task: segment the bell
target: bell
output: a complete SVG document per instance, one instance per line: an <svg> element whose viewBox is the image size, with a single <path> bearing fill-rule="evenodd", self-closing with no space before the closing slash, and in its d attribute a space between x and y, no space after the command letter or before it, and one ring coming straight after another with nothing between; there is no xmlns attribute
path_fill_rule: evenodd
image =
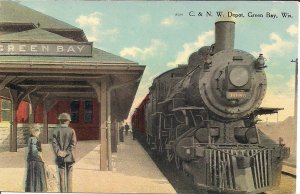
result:
<svg viewBox="0 0 300 194"><path fill-rule="evenodd" d="M266 66L265 65L265 60L266 60L263 56L263 54L260 54L256 61L255 66L256 68L260 70L261 69L268 67Z"/></svg>

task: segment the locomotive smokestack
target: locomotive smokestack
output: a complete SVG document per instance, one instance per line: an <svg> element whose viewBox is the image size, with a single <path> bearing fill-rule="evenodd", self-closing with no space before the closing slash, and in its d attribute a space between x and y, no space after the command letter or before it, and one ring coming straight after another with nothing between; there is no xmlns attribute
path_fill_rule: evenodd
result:
<svg viewBox="0 0 300 194"><path fill-rule="evenodd" d="M215 46L214 51L217 52L222 51L220 50L234 49L235 23L236 22L230 21L219 21L215 23Z"/></svg>

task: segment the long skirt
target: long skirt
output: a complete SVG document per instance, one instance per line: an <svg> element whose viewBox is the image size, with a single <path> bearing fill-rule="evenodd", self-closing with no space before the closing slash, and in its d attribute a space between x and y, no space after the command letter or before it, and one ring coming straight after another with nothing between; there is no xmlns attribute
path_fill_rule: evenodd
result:
<svg viewBox="0 0 300 194"><path fill-rule="evenodd" d="M45 170L44 163L39 161L28 161L27 170L27 174L26 183L25 192L47 192L47 186Z"/></svg>

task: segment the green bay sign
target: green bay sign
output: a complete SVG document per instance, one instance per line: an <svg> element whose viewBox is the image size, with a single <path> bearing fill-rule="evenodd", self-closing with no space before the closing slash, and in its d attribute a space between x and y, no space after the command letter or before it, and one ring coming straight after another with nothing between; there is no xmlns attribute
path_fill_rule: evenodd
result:
<svg viewBox="0 0 300 194"><path fill-rule="evenodd" d="M40 56L92 56L92 49L93 47L91 42L79 43L42 43L10 42L0 42L0 56L19 55Z"/></svg>

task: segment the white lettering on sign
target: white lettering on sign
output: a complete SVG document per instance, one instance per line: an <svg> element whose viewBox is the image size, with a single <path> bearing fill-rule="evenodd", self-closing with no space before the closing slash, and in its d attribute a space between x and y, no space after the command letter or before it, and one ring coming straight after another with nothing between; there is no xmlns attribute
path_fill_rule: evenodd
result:
<svg viewBox="0 0 300 194"><path fill-rule="evenodd" d="M63 52L64 50L63 46L57 46L57 52Z"/></svg>
<svg viewBox="0 0 300 194"><path fill-rule="evenodd" d="M25 52L26 50L25 49L26 45L19 45L19 51L21 52Z"/></svg>
<svg viewBox="0 0 300 194"><path fill-rule="evenodd" d="M37 45L31 45L30 47L30 51L33 52L37 52L38 50L37 49Z"/></svg>
<svg viewBox="0 0 300 194"><path fill-rule="evenodd" d="M70 46L67 51L69 53L70 52L74 52L75 54L75 51L73 47L71 46Z"/></svg>
<svg viewBox="0 0 300 194"><path fill-rule="evenodd" d="M47 45L42 45L42 52L49 52L49 46Z"/></svg>
<svg viewBox="0 0 300 194"><path fill-rule="evenodd" d="M82 51L85 46L77 46L77 48L78 48L81 53Z"/></svg>
<svg viewBox="0 0 300 194"><path fill-rule="evenodd" d="M9 52L13 52L14 50L14 45L8 45L7 51Z"/></svg>
<svg viewBox="0 0 300 194"><path fill-rule="evenodd" d="M4 42L0 42L0 54L1 56L6 55L25 55L56 56L92 56L92 43L87 42L85 43L62 43L58 44L52 43L33 43L35 44L20 42L10 42L12 43Z"/></svg>

